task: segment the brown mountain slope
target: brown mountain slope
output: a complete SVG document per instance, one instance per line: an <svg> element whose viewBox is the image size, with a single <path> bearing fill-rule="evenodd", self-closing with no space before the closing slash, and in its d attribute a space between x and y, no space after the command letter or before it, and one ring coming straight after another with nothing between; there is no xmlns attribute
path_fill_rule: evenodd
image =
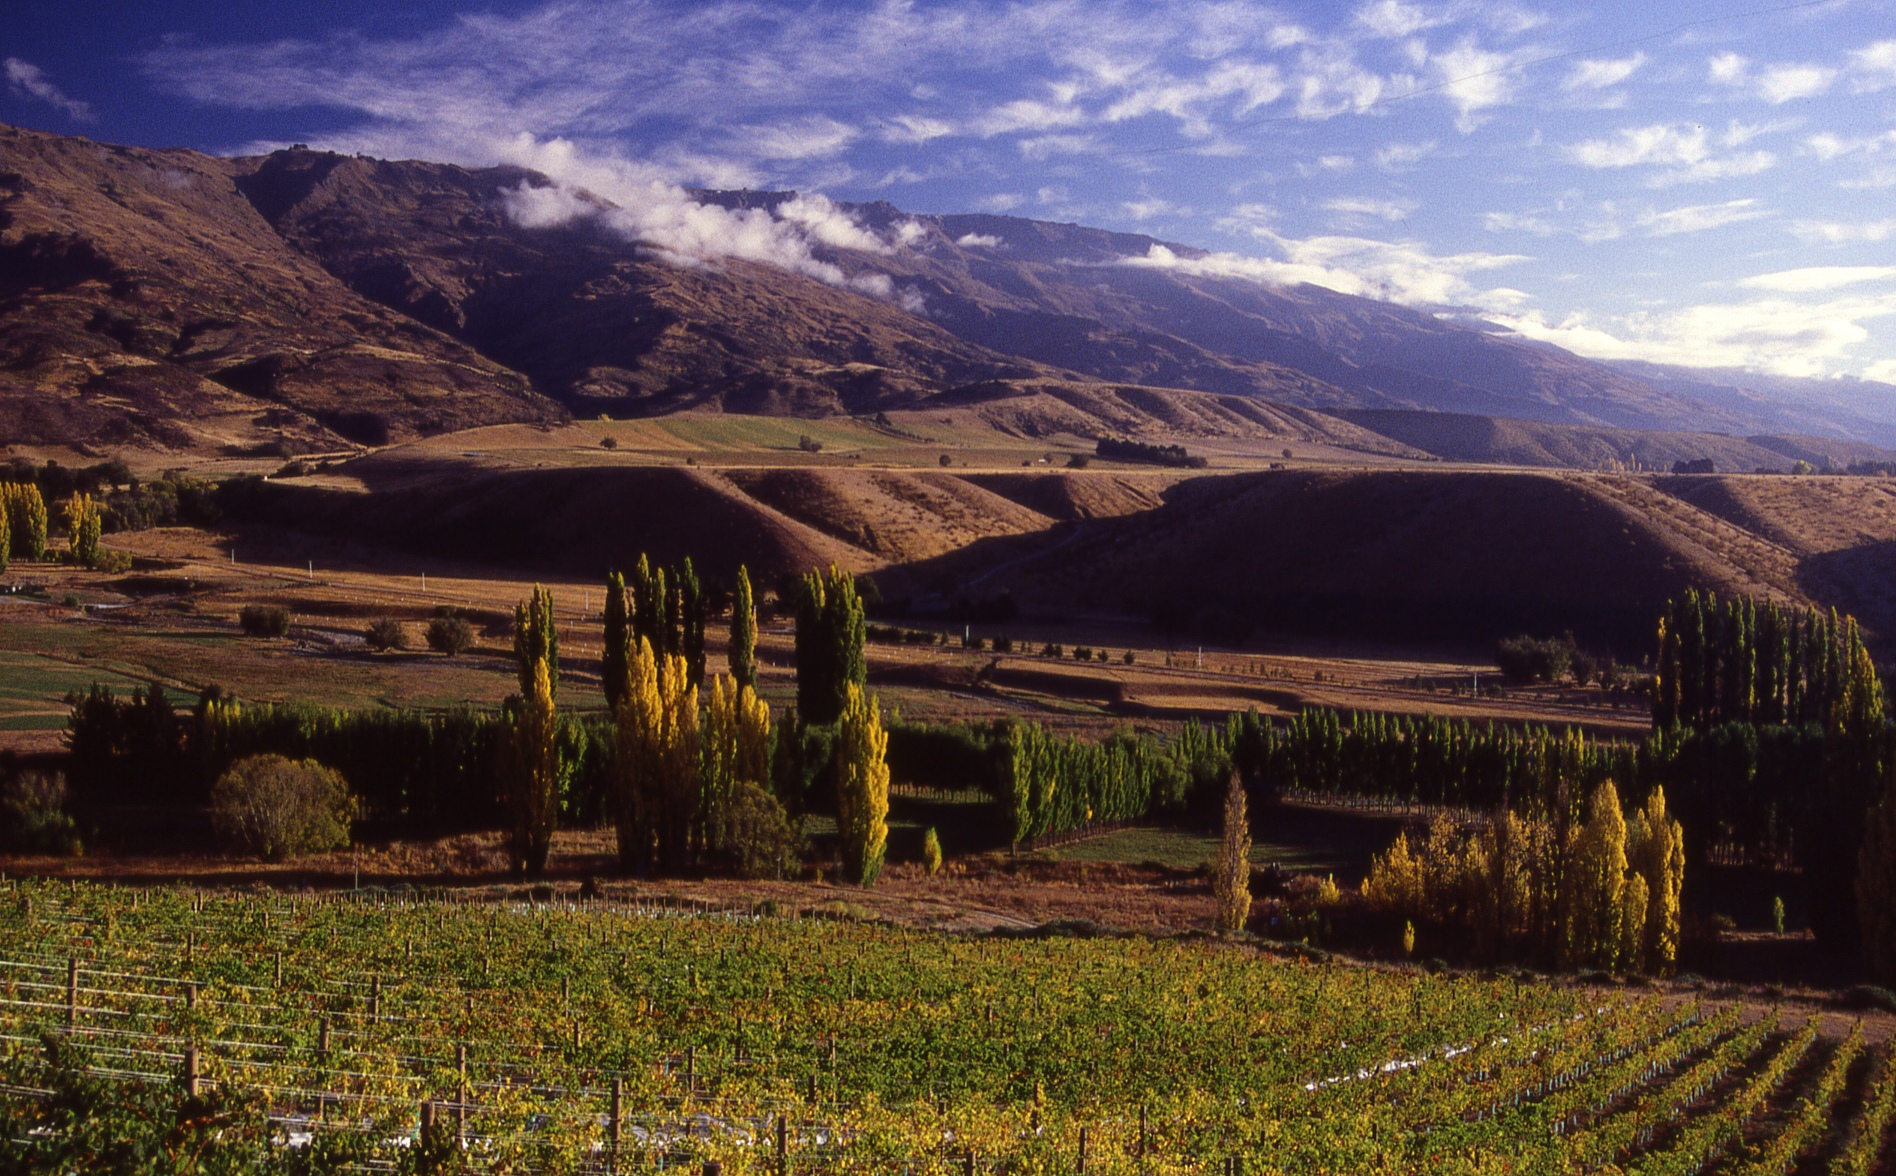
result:
<svg viewBox="0 0 1896 1176"><path fill-rule="evenodd" d="M588 416L603 411L646 414L699 405L745 412L871 411L912 401L928 391L972 380L1039 374L1042 366L994 354L890 303L767 265L731 259L690 269L661 260L631 241L586 219L548 228L524 228L509 217L499 198L503 190L546 181L513 168L470 169L449 165L367 160L313 152L282 152L244 163L244 189L286 239L365 296L460 337Z"/></svg>
<svg viewBox="0 0 1896 1176"><path fill-rule="evenodd" d="M1598 470L1669 470L1675 462L1712 458L1718 470L1748 473L1761 469L1787 472L1796 460L1844 466L1853 461L1889 459L1896 456L1866 444L1825 438L1758 436L1744 439L1716 433L1621 429L1604 426L1558 424L1457 413L1338 409L1337 415L1374 432L1446 460Z"/></svg>
<svg viewBox="0 0 1896 1176"><path fill-rule="evenodd" d="M0 127L0 439L28 443L155 443L200 447L284 438L291 447L336 446L338 434L365 441L507 420L556 419L560 410L510 373L465 345L355 294L313 262L287 247L234 185L231 163L192 152L120 148Z"/></svg>

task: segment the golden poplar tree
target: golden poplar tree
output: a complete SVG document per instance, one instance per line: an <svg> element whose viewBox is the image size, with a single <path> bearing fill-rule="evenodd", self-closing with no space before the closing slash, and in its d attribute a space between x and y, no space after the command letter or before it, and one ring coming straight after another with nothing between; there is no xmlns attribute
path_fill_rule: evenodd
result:
<svg viewBox="0 0 1896 1176"><path fill-rule="evenodd" d="M887 736L882 726L876 698L853 681L847 683L843 709L838 721L834 753L838 814L837 822L841 845L843 872L846 880L866 887L875 884L886 851L889 773L886 761Z"/></svg>
<svg viewBox="0 0 1896 1176"><path fill-rule="evenodd" d="M649 642L643 637L637 637L628 653L623 693L614 712L613 807L621 867L629 871L645 869L653 865L661 796L663 718L657 663Z"/></svg>
<svg viewBox="0 0 1896 1176"><path fill-rule="evenodd" d="M1229 775L1224 806L1222 838L1214 875L1213 886L1217 905L1216 926L1219 931L1230 932L1244 929L1252 902L1250 853L1251 841L1246 796L1238 773L1234 768Z"/></svg>
<svg viewBox="0 0 1896 1176"><path fill-rule="evenodd" d="M1627 967L1638 967L1657 975L1670 975L1676 963L1680 937L1681 894L1685 864L1683 829L1668 813L1663 788L1655 786L1629 827L1627 855L1630 867L1641 879L1648 897L1638 961L1626 961Z"/></svg>
<svg viewBox="0 0 1896 1176"><path fill-rule="evenodd" d="M681 871L694 863L700 845L696 836L701 808L701 783L700 770L701 736L698 689L690 680L688 661L683 655L667 655L660 660L658 679L661 715L659 778L662 788L659 846L661 860L668 870Z"/></svg>
<svg viewBox="0 0 1896 1176"><path fill-rule="evenodd" d="M1609 968L1617 963L1622 888L1626 871L1626 825L1613 782L1603 781L1588 800L1586 820L1573 840L1561 889L1563 916L1557 963L1563 970L1597 964Z"/></svg>
<svg viewBox="0 0 1896 1176"><path fill-rule="evenodd" d="M71 553L75 561L84 566L90 567L97 563L103 521L101 508L89 495L75 492L64 505L64 513Z"/></svg>

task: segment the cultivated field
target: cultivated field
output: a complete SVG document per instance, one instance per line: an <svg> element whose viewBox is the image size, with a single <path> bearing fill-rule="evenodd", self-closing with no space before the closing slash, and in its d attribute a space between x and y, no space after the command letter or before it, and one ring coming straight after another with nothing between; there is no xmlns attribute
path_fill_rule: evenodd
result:
<svg viewBox="0 0 1896 1176"><path fill-rule="evenodd" d="M57 1155L73 1111L105 1116L131 1142L158 1108L196 1097L213 1118L173 1142L213 1130L229 1159L288 1146L319 1169L385 1161L493 1170L656 1167L716 1158L727 1170L1207 1172L1239 1160L1249 1172L1502 1172L1619 1169L1639 1173L1875 1170L1896 1092L1888 1048L1822 1017L1700 1003L1689 994L1599 990L1307 962L1198 939L950 937L850 922L844 904L713 912L675 900L470 905L375 894L252 897L15 883L0 914L5 1080L16 1088L65 1091L56 1103L9 1102L9 1149Z"/></svg>

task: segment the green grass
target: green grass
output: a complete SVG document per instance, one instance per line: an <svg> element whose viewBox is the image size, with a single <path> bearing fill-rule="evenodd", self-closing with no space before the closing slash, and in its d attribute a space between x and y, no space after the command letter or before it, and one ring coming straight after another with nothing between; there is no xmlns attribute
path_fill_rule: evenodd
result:
<svg viewBox="0 0 1896 1176"><path fill-rule="evenodd" d="M800 437L806 435L822 443L825 451L905 448L917 443L852 421L835 422L747 417L684 417L662 420L661 428L682 440L714 449L797 449Z"/></svg>
<svg viewBox="0 0 1896 1176"><path fill-rule="evenodd" d="M0 730L39 730L63 728L65 724L64 697L70 692L84 692L96 681L121 692L143 684L143 680L120 673L104 666L76 665L29 653L0 651ZM48 707L60 707L57 715L45 713Z"/></svg>
<svg viewBox="0 0 1896 1176"><path fill-rule="evenodd" d="M1344 813L1323 813L1297 809L1266 809L1254 819L1251 859L1257 865L1275 864L1296 872L1334 874L1340 884L1354 884L1367 874L1369 859L1393 841L1398 825L1388 819ZM1154 863L1173 868L1192 869L1214 858L1220 840L1214 835L1172 828L1138 828L1119 831L1057 848L1061 860L1099 862Z"/></svg>

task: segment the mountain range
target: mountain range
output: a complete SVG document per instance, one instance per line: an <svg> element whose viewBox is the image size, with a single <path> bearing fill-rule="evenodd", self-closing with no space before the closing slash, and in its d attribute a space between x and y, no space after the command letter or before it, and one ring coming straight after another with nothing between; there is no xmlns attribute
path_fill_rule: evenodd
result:
<svg viewBox="0 0 1896 1176"><path fill-rule="evenodd" d="M1876 408L1880 385L1791 382L1588 360L1481 323L1307 285L1277 286L1220 273L1204 251L1137 235L1004 216L909 214L887 204L823 205L853 231L816 240L802 268L728 256L686 264L617 227L612 202L580 192L560 220L522 218L511 195L550 191L548 178L517 168L388 161L298 149L242 158L118 146L0 126L0 443L51 446L149 445L184 450L297 452L398 440L485 424L700 410L821 417L1015 395L1024 382L1097 383L1207 392L1344 415L1372 431L1422 411L1572 428L1810 437L1896 445L1896 414ZM699 205L776 218L795 193L696 192ZM1767 443L1732 449L1735 461L1788 448ZM1539 452L1588 452L1587 446L1541 439Z"/></svg>

